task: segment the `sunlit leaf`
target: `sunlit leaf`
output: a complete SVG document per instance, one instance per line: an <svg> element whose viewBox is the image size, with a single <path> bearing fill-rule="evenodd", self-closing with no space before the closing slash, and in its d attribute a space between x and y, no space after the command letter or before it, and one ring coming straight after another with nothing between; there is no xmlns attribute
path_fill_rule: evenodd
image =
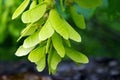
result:
<svg viewBox="0 0 120 80"><path fill-rule="evenodd" d="M32 51L30 53L28 57L28 59L32 62L37 62L43 58L45 54L45 46L40 47L42 46L40 46L38 47Z"/></svg>
<svg viewBox="0 0 120 80"><path fill-rule="evenodd" d="M61 58L56 51L54 51L51 59L51 68L54 70L56 70L57 66L61 60Z"/></svg>
<svg viewBox="0 0 120 80"><path fill-rule="evenodd" d="M28 54L33 48L34 50L34 47L26 48L25 48L22 46L20 46L17 50L15 54L17 56L24 56Z"/></svg>
<svg viewBox="0 0 120 80"><path fill-rule="evenodd" d="M29 24L25 27L27 28L25 28L21 31L21 35L25 34L23 35L26 36L27 36L31 34L31 32L32 34L34 30L30 28L33 27L34 24L32 23L30 24ZM36 29L36 28L35 27L35 29ZM29 30L30 30L30 31L29 32Z"/></svg>
<svg viewBox="0 0 120 80"><path fill-rule="evenodd" d="M21 35L18 39L17 41L19 41L22 37L31 35L39 28L37 27L41 28L43 23L44 23L44 19L42 17L40 20L34 23L28 24L26 28L25 28L21 31Z"/></svg>
<svg viewBox="0 0 120 80"><path fill-rule="evenodd" d="M46 39L51 37L53 35L54 31L54 28L53 30L51 23L50 25L49 19L42 28L39 33L39 40L42 41L46 40Z"/></svg>
<svg viewBox="0 0 120 80"><path fill-rule="evenodd" d="M36 32L24 40L23 47L27 48L35 46L40 42L39 37L39 31Z"/></svg>
<svg viewBox="0 0 120 80"><path fill-rule="evenodd" d="M64 23L68 29L69 34L69 38L75 41L80 42L81 42L81 38L78 32L77 32L73 29L71 25L70 25L64 20L62 21L64 21L63 25Z"/></svg>
<svg viewBox="0 0 120 80"><path fill-rule="evenodd" d="M20 6L16 9L12 16L12 19L14 19L18 17L25 9L28 5L30 1L31 0L24 0Z"/></svg>
<svg viewBox="0 0 120 80"><path fill-rule="evenodd" d="M47 54L50 48L51 39L50 37L47 41L46 48L46 52Z"/></svg>
<svg viewBox="0 0 120 80"><path fill-rule="evenodd" d="M24 34L25 36L30 35L33 33L34 33L34 32L38 27L41 28L44 22L44 19L42 17L40 20L34 23L31 23L25 28L21 31L21 35Z"/></svg>
<svg viewBox="0 0 120 80"><path fill-rule="evenodd" d="M40 4L35 7L31 9L26 11L26 12L23 13L22 17L22 21L25 23L30 23L31 22L32 23L37 21L43 16L46 11L46 6L48 6L44 3L43 3L41 4Z"/></svg>
<svg viewBox="0 0 120 80"><path fill-rule="evenodd" d="M74 61L80 63L88 63L89 62L88 57L83 54L82 53L75 50L71 48L65 48L67 56L73 60Z"/></svg>
<svg viewBox="0 0 120 80"><path fill-rule="evenodd" d="M30 6L30 9L34 8L37 4L36 0L33 0Z"/></svg>
<svg viewBox="0 0 120 80"><path fill-rule="evenodd" d="M38 26L35 26L35 25L31 23L32 24L30 24L24 29L23 30L21 33L21 35L17 41L19 41L22 37L26 36L31 35L35 32Z"/></svg>
<svg viewBox="0 0 120 80"><path fill-rule="evenodd" d="M77 13L74 7L71 6L70 9L71 16L73 20L77 27L81 29L85 29L85 25L86 27L85 23L84 16Z"/></svg>
<svg viewBox="0 0 120 80"><path fill-rule="evenodd" d="M50 73L55 74L57 70L57 66L56 69L52 69L50 65L49 69L50 67ZM58 62L58 64L59 64L59 63Z"/></svg>
<svg viewBox="0 0 120 80"><path fill-rule="evenodd" d="M51 72L51 68L50 63L53 53L53 47L54 46L50 45L50 49L49 49L47 61L48 65L48 69L50 75Z"/></svg>
<svg viewBox="0 0 120 80"><path fill-rule="evenodd" d="M56 70L57 66L61 60L61 58L56 51L54 51L50 54L48 54L49 56L48 55L49 59L48 57L49 61L49 66L50 70Z"/></svg>
<svg viewBox="0 0 120 80"><path fill-rule="evenodd" d="M67 30L66 26L64 26L62 19L58 13L55 9L53 9L51 10L49 16L50 14L49 19L52 26L55 30L56 32L60 34L63 38L68 39L69 38L68 34L69 36L68 32L68 28Z"/></svg>
<svg viewBox="0 0 120 80"><path fill-rule="evenodd" d="M45 56L42 58L37 62L36 63L38 72L39 71L43 71L46 65L46 60Z"/></svg>
<svg viewBox="0 0 120 80"><path fill-rule="evenodd" d="M102 0L75 0L81 7L88 8L92 8L100 6L102 2Z"/></svg>
<svg viewBox="0 0 120 80"><path fill-rule="evenodd" d="M54 51L53 47L51 46L53 45L50 45L50 49L48 53L48 57L47 62L48 60L48 66L49 74L51 74L52 72L52 74L56 73L56 68L54 71L51 67L51 62ZM59 56L59 55L58 54L58 56Z"/></svg>
<svg viewBox="0 0 120 80"><path fill-rule="evenodd" d="M64 57L65 53L65 50L63 45L61 36L56 33L54 33L52 37L52 41L53 45L57 52L61 57Z"/></svg>

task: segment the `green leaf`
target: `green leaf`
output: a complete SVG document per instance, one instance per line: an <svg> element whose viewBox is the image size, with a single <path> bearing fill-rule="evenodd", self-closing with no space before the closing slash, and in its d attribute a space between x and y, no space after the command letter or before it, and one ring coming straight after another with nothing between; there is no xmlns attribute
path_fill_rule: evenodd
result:
<svg viewBox="0 0 120 80"><path fill-rule="evenodd" d="M15 54L17 56L23 56L27 55L30 51L34 49L34 47L26 48L25 48L22 46L20 46L17 50Z"/></svg>
<svg viewBox="0 0 120 80"><path fill-rule="evenodd" d="M48 38L46 46L46 52L47 54L50 48L51 40L51 38Z"/></svg>
<svg viewBox="0 0 120 80"><path fill-rule="evenodd" d="M65 55L65 50L62 42L62 38L60 37L61 36L56 33L54 33L52 37L52 41L53 45L57 52L61 57L64 57Z"/></svg>
<svg viewBox="0 0 120 80"><path fill-rule="evenodd" d="M39 28L41 28L44 22L44 19L42 17L40 20L34 23L29 24L27 27L22 30L21 35L18 39L17 41L19 41L22 37L31 35Z"/></svg>
<svg viewBox="0 0 120 80"><path fill-rule="evenodd" d="M37 4L36 0L33 0L30 6L30 9L34 8Z"/></svg>
<svg viewBox="0 0 120 80"><path fill-rule="evenodd" d="M57 66L61 60L61 58L56 51L54 51L51 59L51 64L50 64L52 69L55 70L56 70Z"/></svg>
<svg viewBox="0 0 120 80"><path fill-rule="evenodd" d="M35 32L38 27L39 26L37 26L32 23L30 24L24 29L23 30L21 33L21 35L18 39L17 41L19 41L22 37L26 36L31 35Z"/></svg>
<svg viewBox="0 0 120 80"><path fill-rule="evenodd" d="M42 58L37 62L36 63L38 72L39 71L43 71L46 65L46 61L45 54L43 58Z"/></svg>
<svg viewBox="0 0 120 80"><path fill-rule="evenodd" d="M54 31L54 29L53 29L51 24L50 23L48 19L47 21L40 31L39 34L39 40L42 41L46 40L46 39L51 37L53 35Z"/></svg>
<svg viewBox="0 0 120 80"><path fill-rule="evenodd" d="M85 23L84 16L77 13L74 7L72 6L71 5L70 10L71 16L76 26L81 29L85 29L85 25L86 27Z"/></svg>
<svg viewBox="0 0 120 80"><path fill-rule="evenodd" d="M70 58L74 61L80 63L88 63L89 61L87 57L88 56L86 56L83 54L71 48L65 48L67 56Z"/></svg>
<svg viewBox="0 0 120 80"><path fill-rule="evenodd" d="M34 30L30 27L33 27L34 24L32 23L30 24L29 24L25 27L27 28L25 28L21 31L21 35L27 36L32 34L33 32L34 34ZM35 29L36 29L36 28L35 27Z"/></svg>
<svg viewBox="0 0 120 80"><path fill-rule="evenodd" d="M102 0L75 0L81 7L88 8L94 8L100 6L102 4Z"/></svg>
<svg viewBox="0 0 120 80"><path fill-rule="evenodd" d="M49 69L50 69L49 75L50 73L55 74L57 70L57 66L56 69L52 69L50 65Z"/></svg>
<svg viewBox="0 0 120 80"><path fill-rule="evenodd" d="M53 47L51 43L50 48L48 54L47 63L48 61L48 65L49 75L51 72L51 67L50 63L51 65L51 60L53 53Z"/></svg>
<svg viewBox="0 0 120 80"><path fill-rule="evenodd" d="M38 45L36 44L40 43L39 36L39 31L36 32L24 40L23 47L26 48L32 47Z"/></svg>
<svg viewBox="0 0 120 80"><path fill-rule="evenodd" d="M50 22L52 26L55 30L56 32L60 34L63 38L68 39L69 37L68 33L68 29L66 27L63 23L63 20L55 9L53 9L50 11L49 18Z"/></svg>
<svg viewBox="0 0 120 80"><path fill-rule="evenodd" d="M53 51L51 51L48 55L48 63L49 69L49 73L52 72L54 74L56 71L57 66L61 60L61 58L55 50Z"/></svg>
<svg viewBox="0 0 120 80"><path fill-rule="evenodd" d="M32 62L37 62L43 58L45 54L45 46L40 47L42 46L40 46L38 47L32 51L31 52L28 57L28 59Z"/></svg>
<svg viewBox="0 0 120 80"><path fill-rule="evenodd" d="M12 16L12 19L14 19L18 17L25 9L28 5L30 1L31 0L24 0L20 6L16 9Z"/></svg>
<svg viewBox="0 0 120 80"><path fill-rule="evenodd" d="M40 4L35 7L31 9L26 11L26 12L23 13L22 17L22 21L25 23L33 23L37 21L43 16L46 11L46 9L47 5L45 3L41 3L43 4Z"/></svg>
<svg viewBox="0 0 120 80"><path fill-rule="evenodd" d="M81 38L78 32L77 32L73 29L71 25L69 25L64 19L63 22L64 20L63 24L65 24L65 25L68 29L69 34L69 38L77 42L81 42Z"/></svg>

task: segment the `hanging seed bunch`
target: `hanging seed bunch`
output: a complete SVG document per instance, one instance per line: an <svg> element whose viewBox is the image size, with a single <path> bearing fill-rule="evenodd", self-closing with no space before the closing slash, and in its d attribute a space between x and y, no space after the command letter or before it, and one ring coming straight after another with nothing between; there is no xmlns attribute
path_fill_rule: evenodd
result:
<svg viewBox="0 0 120 80"><path fill-rule="evenodd" d="M99 4L93 4L95 3L100 3L101 0L93 0L90 3L86 2L90 0L88 0L46 0L24 0L18 8L17 8L12 17L12 19L14 19L21 15L22 22L27 25L26 26L21 32L21 35L18 40L19 41L22 37L26 37L26 38L23 43L24 44L20 46L16 52L15 55L19 56L23 56L28 55L28 59L36 64L36 67L38 71L43 71L47 64L49 69L49 73L55 73L58 65L65 56L67 56L74 61L78 63L88 63L89 61L87 57L88 56L86 56L80 52L77 51L72 48L70 42L72 40L76 42L81 42L81 37L79 33L68 23L64 17L62 17L58 11L58 7L57 9L56 4L57 1L59 2L61 11L65 12L67 9L70 13L70 15L73 21L78 28L83 29L85 28L85 23L83 15L78 13L75 8L75 6L76 4L81 6L85 8L94 7L94 6L98 6Z"/></svg>

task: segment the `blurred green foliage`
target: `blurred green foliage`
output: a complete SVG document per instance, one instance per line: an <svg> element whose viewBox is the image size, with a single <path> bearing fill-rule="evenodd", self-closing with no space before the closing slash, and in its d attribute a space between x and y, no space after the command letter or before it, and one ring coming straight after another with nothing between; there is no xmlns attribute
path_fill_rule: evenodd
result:
<svg viewBox="0 0 120 80"><path fill-rule="evenodd" d="M86 55L95 56L105 56L109 57L120 58L120 53L119 55L120 51L120 12L119 5L120 1L118 0L103 0L103 4L95 10L92 16L90 14L89 16L86 20L87 24L86 30L82 31L78 31L81 33L82 33L82 43L78 45L81 49L79 50L83 50L83 51Z"/></svg>
<svg viewBox="0 0 120 80"><path fill-rule="evenodd" d="M14 11L19 5L21 2L22 1L16 0L17 1L13 0L0 0L0 60L10 60L16 58L14 59L18 58L14 56L14 51L15 51L18 44L17 45L16 41L19 36L20 31L25 27L23 26L25 25L21 24L22 23L20 19L15 20L17 21L13 21L12 22L11 17Z"/></svg>
<svg viewBox="0 0 120 80"><path fill-rule="evenodd" d="M119 5L120 1L118 0L103 0L103 4L99 7L96 9L92 8L88 9L76 6L77 11L82 14L83 14L86 19L86 22L87 26L85 30L79 30L76 28L81 35L82 37L82 43L75 43L73 42L74 47L87 55L92 56L103 56L119 58L120 56L120 46L119 48L120 42L120 12ZM14 54L17 48L21 43L22 41L18 43L16 41L19 36L20 32L25 26L26 25L23 25L20 19L21 18L19 18L14 21L11 20L11 16L16 8L17 8L22 1L23 0L0 0L0 60L11 60L18 59L18 57L15 57ZM65 14L66 13L61 13L69 21L71 25L75 26L72 21L70 17L68 17L69 13ZM59 4L58 7L59 8L60 8Z"/></svg>

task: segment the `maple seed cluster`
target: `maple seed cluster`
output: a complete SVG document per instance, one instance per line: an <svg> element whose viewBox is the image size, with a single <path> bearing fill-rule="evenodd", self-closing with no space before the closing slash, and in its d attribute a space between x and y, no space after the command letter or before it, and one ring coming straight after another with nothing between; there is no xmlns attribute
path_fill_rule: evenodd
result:
<svg viewBox="0 0 120 80"><path fill-rule="evenodd" d="M30 61L35 63L38 71L43 71L46 65L46 63L48 64L49 72L50 73L56 73L57 67L61 60L66 56L67 56L74 61L78 63L88 63L89 61L87 57L83 54L82 53L75 50L71 47L70 40L76 41L77 42L81 42L81 37L79 33L65 20L65 18L60 15L57 9L56 4L54 0L32 0L32 3L31 0L24 0L21 4L15 11L13 14L12 19L14 19L18 17L18 16L22 14L21 18L23 23L24 23L28 26L22 30L21 35L18 40L18 42L21 38L26 36L26 38L23 43L24 44L20 46L16 52L15 55L19 56L23 56L28 55L28 58ZM65 3L70 0L66 0L64 4L64 0L60 0L60 5L62 9L63 7L62 11L65 11L67 7L67 9L69 9L70 14L73 21L77 27L81 29L85 29L85 23L83 15L78 13L75 8L74 4L70 4L72 5L68 8ZM84 7L95 7L90 5L92 4L90 2L89 5L86 6L85 1L87 1L88 0L82 1L84 0L76 0L71 2L78 4L79 4ZM97 3L97 1L99 2L100 0L92 0ZM96 6L98 6L97 4ZM47 59L47 63L46 61Z"/></svg>

